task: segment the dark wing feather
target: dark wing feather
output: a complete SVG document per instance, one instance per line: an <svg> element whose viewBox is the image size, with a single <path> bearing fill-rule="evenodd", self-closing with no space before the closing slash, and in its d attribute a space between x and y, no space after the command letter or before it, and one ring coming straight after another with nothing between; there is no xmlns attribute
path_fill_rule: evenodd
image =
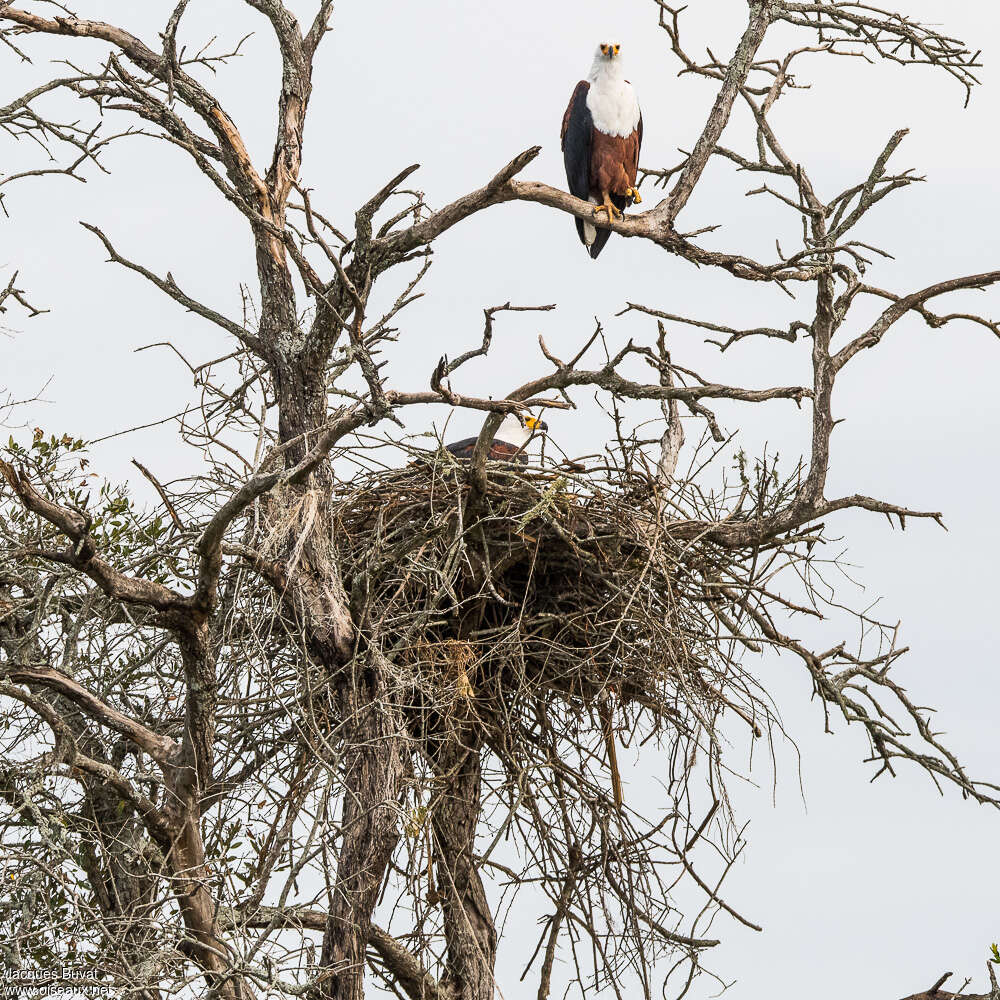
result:
<svg viewBox="0 0 1000 1000"><path fill-rule="evenodd" d="M575 88L563 117L561 133L561 142L569 192L579 199L587 200L590 195L590 167L592 147L593 119L586 102L590 85L588 81L580 81ZM575 223L581 242L585 243L583 221L577 217Z"/></svg>
<svg viewBox="0 0 1000 1000"><path fill-rule="evenodd" d="M478 437L470 437L446 445L446 450L460 458L471 458Z"/></svg>
<svg viewBox="0 0 1000 1000"><path fill-rule="evenodd" d="M596 259L601 252L611 236L612 230L604 227L597 227L594 242L588 247L588 251L592 259ZM624 209L624 204L618 204L626 199L611 195L612 203L622 210Z"/></svg>
<svg viewBox="0 0 1000 1000"><path fill-rule="evenodd" d="M632 185L636 186L643 134L643 121L641 113L640 113L635 132L634 160L627 167L627 172L632 181ZM629 204L631 205L633 201L630 197Z"/></svg>
<svg viewBox="0 0 1000 1000"><path fill-rule="evenodd" d="M488 460L501 461L515 461L521 464L526 464L528 460L523 450L508 442L494 439L488 455ZM457 458L465 460L471 460L478 437L470 437L445 445L446 450Z"/></svg>

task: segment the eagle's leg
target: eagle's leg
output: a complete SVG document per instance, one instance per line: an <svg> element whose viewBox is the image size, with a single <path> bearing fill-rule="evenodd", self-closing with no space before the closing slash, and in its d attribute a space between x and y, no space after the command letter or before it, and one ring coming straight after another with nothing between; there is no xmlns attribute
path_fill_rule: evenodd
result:
<svg viewBox="0 0 1000 1000"><path fill-rule="evenodd" d="M610 201L610 192L603 192L603 203L596 206L593 211L595 218L601 211L606 212L608 222L623 218L623 213Z"/></svg>
<svg viewBox="0 0 1000 1000"><path fill-rule="evenodd" d="M625 192L625 196L633 199L633 202L637 204L642 202L642 198L637 188L633 187L629 187Z"/></svg>

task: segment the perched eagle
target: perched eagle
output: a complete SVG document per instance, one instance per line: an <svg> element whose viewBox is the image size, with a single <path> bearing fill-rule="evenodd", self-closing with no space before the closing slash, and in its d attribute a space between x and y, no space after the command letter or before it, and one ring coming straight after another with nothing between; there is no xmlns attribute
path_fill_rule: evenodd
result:
<svg viewBox="0 0 1000 1000"><path fill-rule="evenodd" d="M547 431L547 423L534 417L522 417L515 413L509 413L502 422L493 440L487 458L496 461L517 462L525 465L528 461L524 449L535 433ZM458 458L471 459L478 437L471 437L446 445L446 449Z"/></svg>
<svg viewBox="0 0 1000 1000"><path fill-rule="evenodd" d="M636 182L643 127L640 109L632 86L624 77L617 43L603 43L598 48L588 79L577 84L563 117L561 132L561 141L569 190L576 197L595 203L594 218L604 211L607 221L619 218L628 206L641 201ZM577 218L575 222L580 239L595 260L611 234L610 228L598 228L588 220Z"/></svg>

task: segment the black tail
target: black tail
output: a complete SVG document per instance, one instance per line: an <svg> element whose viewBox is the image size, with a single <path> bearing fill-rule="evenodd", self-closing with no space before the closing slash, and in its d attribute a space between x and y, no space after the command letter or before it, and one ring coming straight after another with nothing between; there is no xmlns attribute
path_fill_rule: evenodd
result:
<svg viewBox="0 0 1000 1000"><path fill-rule="evenodd" d="M596 259L601 252L613 232L607 228L597 227L597 233L594 242L588 248L588 252L593 259Z"/></svg>

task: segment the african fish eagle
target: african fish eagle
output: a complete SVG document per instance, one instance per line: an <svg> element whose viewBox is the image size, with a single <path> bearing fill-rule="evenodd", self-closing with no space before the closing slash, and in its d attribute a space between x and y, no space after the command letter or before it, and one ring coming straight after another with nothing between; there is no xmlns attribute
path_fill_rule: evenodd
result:
<svg viewBox="0 0 1000 1000"><path fill-rule="evenodd" d="M547 423L534 417L523 417L516 413L508 413L498 429L487 456L489 460L512 462L526 464L528 460L524 450L531 438L538 432L547 431ZM446 449L460 459L471 459L478 437L471 437L446 445Z"/></svg>
<svg viewBox="0 0 1000 1000"><path fill-rule="evenodd" d="M620 218L627 207L642 200L635 186L643 128L641 113L633 87L624 77L619 43L602 43L597 50L589 76L577 84L563 117L561 132L561 141L569 190L574 196L594 202L593 217L605 212L607 221ZM598 228L588 220L575 218L577 232L592 258L596 259L611 234L610 228Z"/></svg>

